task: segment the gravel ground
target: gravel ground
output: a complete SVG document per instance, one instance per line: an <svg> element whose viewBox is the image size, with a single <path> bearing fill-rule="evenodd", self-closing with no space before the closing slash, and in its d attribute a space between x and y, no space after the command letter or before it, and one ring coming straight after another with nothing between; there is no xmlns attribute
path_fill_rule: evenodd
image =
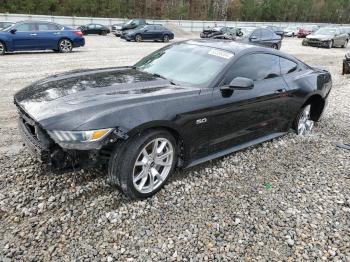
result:
<svg viewBox="0 0 350 262"><path fill-rule="evenodd" d="M16 91L34 81L52 74L74 69L128 65L163 45L162 43L127 43L111 36L106 37L88 36L86 47L77 50L71 54L56 54L51 52L10 54L0 58L1 89L0 95L0 258L4 261L93 261L154 261L158 260L177 261L230 261L237 260L260 261L294 261L317 260L350 261L350 152L333 146L333 142L350 143L350 77L340 76L341 64L345 49L328 50L301 46L301 40L285 39L282 50L294 55L312 65L321 65L332 72L334 84L330 97L329 106L322 122L317 124L312 135L302 138L291 133L281 138L187 170L178 171L155 197L142 201L130 201L106 182L106 174L101 170L89 170L59 175L44 173L39 163L22 147L16 125L16 111L12 103L13 95Z"/></svg>

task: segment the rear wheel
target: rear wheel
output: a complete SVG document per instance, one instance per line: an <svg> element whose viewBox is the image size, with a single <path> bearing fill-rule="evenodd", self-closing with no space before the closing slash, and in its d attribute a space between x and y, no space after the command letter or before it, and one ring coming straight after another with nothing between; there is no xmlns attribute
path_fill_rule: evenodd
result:
<svg viewBox="0 0 350 262"><path fill-rule="evenodd" d="M117 147L113 153L109 162L108 171L109 178L112 184L117 185L129 198L146 198L151 196L160 190L174 170L177 160L177 152L176 141L172 135L164 130L150 130L125 142Z"/></svg>
<svg viewBox="0 0 350 262"><path fill-rule="evenodd" d="M6 51L6 47L4 43L0 41L0 55L4 55Z"/></svg>
<svg viewBox="0 0 350 262"><path fill-rule="evenodd" d="M102 31L102 35L105 36L107 35L107 32L106 31Z"/></svg>
<svg viewBox="0 0 350 262"><path fill-rule="evenodd" d="M135 41L138 42L142 42L142 36L139 34L138 33L135 37Z"/></svg>
<svg viewBox="0 0 350 262"><path fill-rule="evenodd" d="M311 118L311 104L308 104L302 108L298 114L295 120L294 119L293 127L297 134L301 136L305 136L311 133L312 130L314 126L314 122Z"/></svg>
<svg viewBox="0 0 350 262"><path fill-rule="evenodd" d="M270 47L277 50L278 50L278 45L276 44L274 44Z"/></svg>
<svg viewBox="0 0 350 262"><path fill-rule="evenodd" d="M60 39L58 46L60 54L61 53L68 53L72 51L73 50L73 46L72 42L68 39L62 39L61 41Z"/></svg>
<svg viewBox="0 0 350 262"><path fill-rule="evenodd" d="M168 35L164 35L163 38L163 42L169 42L169 36Z"/></svg>

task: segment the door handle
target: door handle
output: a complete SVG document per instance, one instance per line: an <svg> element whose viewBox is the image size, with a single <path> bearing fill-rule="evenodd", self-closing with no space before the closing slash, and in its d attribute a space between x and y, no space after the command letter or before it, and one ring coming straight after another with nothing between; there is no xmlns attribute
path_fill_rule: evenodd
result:
<svg viewBox="0 0 350 262"><path fill-rule="evenodd" d="M275 91L276 94L283 93L287 91L286 89L279 89Z"/></svg>
<svg viewBox="0 0 350 262"><path fill-rule="evenodd" d="M56 35L59 35L61 33L58 32L56 32L52 34Z"/></svg>
<svg viewBox="0 0 350 262"><path fill-rule="evenodd" d="M34 33L29 34L32 36L36 36L38 34Z"/></svg>

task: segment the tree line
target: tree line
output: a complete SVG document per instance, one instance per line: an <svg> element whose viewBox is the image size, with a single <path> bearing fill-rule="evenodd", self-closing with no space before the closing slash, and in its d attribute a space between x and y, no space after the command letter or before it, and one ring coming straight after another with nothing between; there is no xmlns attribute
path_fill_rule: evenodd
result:
<svg viewBox="0 0 350 262"><path fill-rule="evenodd" d="M350 23L350 0L0 0L0 12L51 15L80 16L126 18L139 17L153 19L172 19L195 20L218 20L241 21L273 21L296 22L316 22L339 23Z"/></svg>

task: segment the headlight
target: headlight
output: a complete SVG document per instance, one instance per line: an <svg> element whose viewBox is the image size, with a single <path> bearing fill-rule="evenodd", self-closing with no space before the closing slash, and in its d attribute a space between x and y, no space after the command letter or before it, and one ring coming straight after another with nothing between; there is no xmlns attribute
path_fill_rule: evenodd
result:
<svg viewBox="0 0 350 262"><path fill-rule="evenodd" d="M52 139L58 142L92 142L100 140L107 136L113 129L114 128L110 128L106 129L95 130L83 131L48 131L48 133Z"/></svg>

